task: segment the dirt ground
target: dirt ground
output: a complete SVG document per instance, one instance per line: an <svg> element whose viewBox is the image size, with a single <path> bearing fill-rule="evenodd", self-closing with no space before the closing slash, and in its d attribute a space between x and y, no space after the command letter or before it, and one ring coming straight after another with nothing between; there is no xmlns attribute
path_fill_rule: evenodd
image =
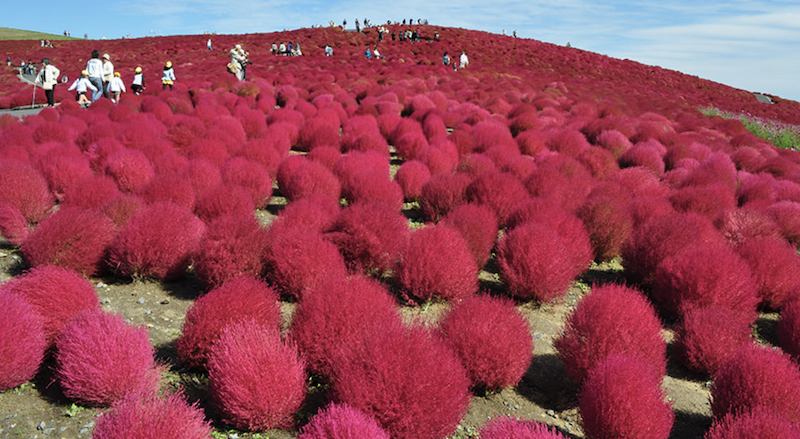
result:
<svg viewBox="0 0 800 439"><path fill-rule="evenodd" d="M568 378L552 344L562 329L566 318L592 283L612 280L620 276L619 265L606 264L592 267L571 289L564 299L554 303L518 303L518 309L529 321L535 346L533 363L518 386L495 393L478 395L473 398L468 412L451 439L476 437L476 432L487 419L499 415L510 415L543 422L558 429L568 437L583 438L577 399L579 388ZM178 364L174 343L180 334L186 311L202 291L202 287L190 277L178 282L133 281L114 277L90 278L105 310L122 314L134 324L147 326L159 359L170 367L163 379L172 388L183 388L191 401L198 401L214 424L217 438L254 438L287 439L296 437L296 432L275 430L254 434L231 430L222 425L208 405L205 393L206 378L202 375L185 371ZM87 438L91 436L97 409L80 407L66 400L53 377L51 360L43 368L34 380L17 388L0 393L0 438ZM709 382L707 377L693 374L671 360L663 384L677 416L671 439L700 439L710 425ZM24 267L19 251L0 241L0 281L19 273ZM402 312L410 318L417 317L434 323L446 310L446 305L433 303L418 307L405 307ZM753 330L760 339L768 341L774 338L775 315L763 315ZM310 417L324 401L324 397L311 390L299 419ZM498 288L497 274L482 270L480 277L484 288ZM274 198L271 211L258 212L263 222L268 223L284 200ZM294 303L281 303L286 323L290 321ZM670 329L664 329L665 339L669 342L673 334Z"/></svg>

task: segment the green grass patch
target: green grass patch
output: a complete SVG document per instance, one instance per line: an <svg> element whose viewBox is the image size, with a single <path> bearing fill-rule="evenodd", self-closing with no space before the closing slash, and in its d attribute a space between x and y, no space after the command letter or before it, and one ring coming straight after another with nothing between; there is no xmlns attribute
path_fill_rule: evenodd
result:
<svg viewBox="0 0 800 439"><path fill-rule="evenodd" d="M40 32L15 29L12 28L0 27L0 40L74 40L78 38L55 34Z"/></svg>
<svg viewBox="0 0 800 439"><path fill-rule="evenodd" d="M734 119L738 120L751 132L755 135L770 142L777 147L781 149L800 151L800 126L788 124L761 118L744 113L738 114L721 110L713 107L699 109L701 113L707 116L718 116L728 119Z"/></svg>

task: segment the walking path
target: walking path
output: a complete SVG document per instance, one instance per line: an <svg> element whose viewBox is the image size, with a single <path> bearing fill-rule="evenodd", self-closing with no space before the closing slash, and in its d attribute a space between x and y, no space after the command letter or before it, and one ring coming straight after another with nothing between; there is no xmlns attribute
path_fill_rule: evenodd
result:
<svg viewBox="0 0 800 439"><path fill-rule="evenodd" d="M17 117L21 119L26 116L37 114L46 106L42 105L37 105L31 106L27 106L10 109L4 109L0 110L0 115L5 114L9 114ZM19 68L20 72L18 76L20 80L30 85L34 84L35 75L29 74L23 74ZM33 101L33 90L31 90L31 101ZM44 90L37 90L37 93L41 92L43 94Z"/></svg>

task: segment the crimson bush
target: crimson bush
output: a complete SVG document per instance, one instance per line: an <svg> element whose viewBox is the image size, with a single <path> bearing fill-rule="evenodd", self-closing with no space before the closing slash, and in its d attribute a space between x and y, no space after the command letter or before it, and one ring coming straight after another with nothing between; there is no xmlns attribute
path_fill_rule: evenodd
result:
<svg viewBox="0 0 800 439"><path fill-rule="evenodd" d="M36 374L43 360L48 343L44 327L45 322L35 307L29 304L24 296L0 291L0 358L4 358L0 365L0 390L7 390L18 386L32 379Z"/></svg>
<svg viewBox="0 0 800 439"><path fill-rule="evenodd" d="M454 174L440 174L432 176L422 187L421 195L419 201L421 210L425 218L430 221L438 221L452 209L466 202L466 190L471 181L471 177L463 173L458 173Z"/></svg>
<svg viewBox="0 0 800 439"><path fill-rule="evenodd" d="M800 359L800 298L795 298L783 305L777 327L777 335L781 348L796 359Z"/></svg>
<svg viewBox="0 0 800 439"><path fill-rule="evenodd" d="M737 252L742 256L750 267L756 280L759 297L763 306L772 309L780 309L785 302L800 296L800 259L795 248L787 244L785 240L766 237L748 239L737 248Z"/></svg>
<svg viewBox="0 0 800 439"><path fill-rule="evenodd" d="M496 215L500 226L504 227L509 216L516 206L526 200L529 196L525 188L520 181L510 174L499 172L489 172L481 175L475 178L468 186L466 192L467 200L473 203L486 205L492 209Z"/></svg>
<svg viewBox="0 0 800 439"><path fill-rule="evenodd" d="M176 340L175 345L181 362L189 367L204 367L212 347L224 329L233 323L247 318L263 326L279 330L281 322L280 311L278 307L278 295L270 286L254 277L244 275L232 279L212 289L194 302L187 312L183 327L182 335Z"/></svg>
<svg viewBox="0 0 800 439"><path fill-rule="evenodd" d="M209 394L223 421L239 429L258 431L274 428L285 428L293 425L293 416L300 408L306 394L306 381L305 364L295 347L283 343L277 330L270 326L264 326L254 321L243 320L233 324L223 330L217 342L213 345L208 360L209 382Z"/></svg>
<svg viewBox="0 0 800 439"><path fill-rule="evenodd" d="M142 191L141 195L148 205L161 202L170 202L187 209L194 210L196 201L196 194L191 182L179 175L168 174L156 175Z"/></svg>
<svg viewBox="0 0 800 439"><path fill-rule="evenodd" d="M567 371L576 382L583 382L593 368L598 366L603 360L614 354L623 354L636 358L644 370L649 371L651 376L660 377L666 373L666 345L661 335L661 324L652 306L640 292L630 287L612 284L594 286L591 293L583 297L567 320L564 332L553 342Z"/></svg>
<svg viewBox="0 0 800 439"><path fill-rule="evenodd" d="M65 189L61 207L70 206L86 208L100 208L109 200L119 192L116 182L113 178L103 175L96 174L80 179Z"/></svg>
<svg viewBox="0 0 800 439"><path fill-rule="evenodd" d="M124 149L108 157L105 161L103 166L105 174L109 175L116 181L118 186L121 191L129 193L137 193L143 190L148 184L155 174L154 170L150 162L144 154L138 150Z"/></svg>
<svg viewBox="0 0 800 439"><path fill-rule="evenodd" d="M20 246L28 236L30 232L27 219L22 214L19 209L12 205L7 203L0 202L0 233L7 241L16 246Z"/></svg>
<svg viewBox="0 0 800 439"><path fill-rule="evenodd" d="M206 191L197 201L195 210L199 218L206 222L209 222L219 217L231 215L241 217L254 214L255 208L253 201L253 197L243 188L237 185L225 184L224 183Z"/></svg>
<svg viewBox="0 0 800 439"><path fill-rule="evenodd" d="M338 200L341 194L341 184L334 173L321 164L304 159L299 162L297 167L282 186L280 178L281 171L279 167L278 180L282 194L290 201L295 201L312 194L322 194Z"/></svg>
<svg viewBox="0 0 800 439"><path fill-rule="evenodd" d="M724 362L740 348L750 342L750 326L751 320L748 315L744 315L731 309L717 306L689 308L684 312L676 330L676 336L675 347L678 359L686 366L691 369L715 376Z"/></svg>
<svg viewBox="0 0 800 439"><path fill-rule="evenodd" d="M55 201L53 196L50 192L46 181L39 172L28 165L12 160L0 161L0 203L6 203L16 207L29 223L34 223L42 219L54 205Z"/></svg>
<svg viewBox="0 0 800 439"><path fill-rule="evenodd" d="M551 429L545 424L536 421L519 419L508 416L497 416L486 422L479 432L482 439L564 439L565 437L555 429Z"/></svg>
<svg viewBox="0 0 800 439"><path fill-rule="evenodd" d="M431 177L431 172L425 164L417 160L408 160L399 166L394 177L394 181L398 183L403 191L404 199L408 201L417 201L421 196L423 187Z"/></svg>
<svg viewBox="0 0 800 439"><path fill-rule="evenodd" d="M310 422L302 427L298 435L298 439L350 439L356 437L362 439L390 439L389 435L379 426L374 418L357 409L346 404L339 404L331 403L311 418Z"/></svg>
<svg viewBox="0 0 800 439"><path fill-rule="evenodd" d="M773 412L770 408L763 406L757 406L741 412L729 414L714 420L710 430L705 434L704 439L759 439L763 438L782 439L792 439L800 437L800 428Z"/></svg>
<svg viewBox="0 0 800 439"><path fill-rule="evenodd" d="M216 218L209 223L206 232L201 241L194 260L194 274L202 283L208 286L217 286L237 276L245 274L259 277L264 271L263 254L268 244L266 229L260 227L258 220L250 214L245 216L228 215Z"/></svg>
<svg viewBox="0 0 800 439"><path fill-rule="evenodd" d="M155 351L150 342L146 327L134 327L125 322L122 315L107 313L101 310L87 310L70 320L56 342L56 373L65 395L69 398L91 406L109 406L123 397L127 393L136 389L157 390L160 380L160 372L156 366L154 355Z"/></svg>
<svg viewBox="0 0 800 439"><path fill-rule="evenodd" d="M266 207L272 194L272 180L267 169L256 163L251 162L244 158L240 157L234 157L226 162L221 168L221 174L224 183L228 184L241 186L249 193L253 200L254 205L257 210Z"/></svg>
<svg viewBox="0 0 800 439"><path fill-rule="evenodd" d="M487 206L468 203L454 208L442 219L442 223L459 231L466 241L471 252L479 268L483 268L489 260L493 248L497 239L499 228L497 219L493 211Z"/></svg>

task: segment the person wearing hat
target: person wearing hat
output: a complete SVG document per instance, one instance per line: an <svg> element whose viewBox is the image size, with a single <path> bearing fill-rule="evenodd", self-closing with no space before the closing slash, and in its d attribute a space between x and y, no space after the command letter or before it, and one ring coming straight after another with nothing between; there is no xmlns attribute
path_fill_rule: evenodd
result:
<svg viewBox="0 0 800 439"><path fill-rule="evenodd" d="M35 80L36 83L41 83L46 95L48 106L54 106L54 93L55 87L58 83L58 79L60 74L60 70L54 66L50 64L50 60L47 58L43 58L41 62L42 66Z"/></svg>
<svg viewBox="0 0 800 439"><path fill-rule="evenodd" d="M135 72L131 86L132 91L137 95L139 95L143 92L146 87L145 85L145 81L142 68L140 65L135 68Z"/></svg>
<svg viewBox="0 0 800 439"><path fill-rule="evenodd" d="M103 85L103 64L100 58L100 54L98 50L93 50L90 59L87 63L86 71L88 72L88 79L94 87L94 90L92 96L92 103L102 95Z"/></svg>
<svg viewBox="0 0 800 439"><path fill-rule="evenodd" d="M246 67L249 62L248 59L248 53L244 51L240 44L236 44L235 47L230 50L231 59L228 68L230 72L234 74L239 81L246 81Z"/></svg>
<svg viewBox="0 0 800 439"><path fill-rule="evenodd" d="M112 101L115 105L119 103L119 99L122 92L126 92L126 89L122 80L119 72L115 72L108 86L108 90Z"/></svg>
<svg viewBox="0 0 800 439"><path fill-rule="evenodd" d="M76 99L80 105L84 105L88 107L92 102L86 96L86 94L90 88L96 94L98 91L97 87L89 80L89 73L87 70L83 70L80 77L74 81L72 85L68 89L68 91L76 90Z"/></svg>
<svg viewBox="0 0 800 439"><path fill-rule="evenodd" d="M165 90L168 85L171 91L173 89L173 84L176 79L172 65L172 61L166 61L163 71L162 78L162 90Z"/></svg>
<svg viewBox="0 0 800 439"><path fill-rule="evenodd" d="M114 67L110 60L110 55L106 52L102 57L102 63L103 85L103 93L104 97L111 99L111 94L108 89L109 85L112 80L114 76Z"/></svg>

